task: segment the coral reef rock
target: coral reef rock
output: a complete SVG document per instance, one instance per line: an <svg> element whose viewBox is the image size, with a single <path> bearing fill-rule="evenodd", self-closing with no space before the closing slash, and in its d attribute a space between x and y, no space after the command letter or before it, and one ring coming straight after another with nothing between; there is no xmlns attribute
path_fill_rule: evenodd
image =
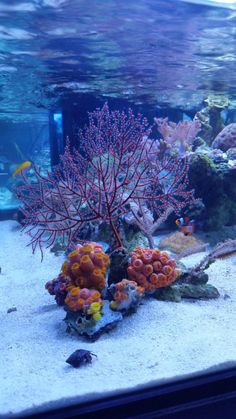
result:
<svg viewBox="0 0 236 419"><path fill-rule="evenodd" d="M108 284L116 283L120 281L123 278L127 277L127 271L129 259L129 253L127 249L123 248L119 248L110 253L110 268L108 276Z"/></svg>
<svg viewBox="0 0 236 419"><path fill-rule="evenodd" d="M212 147L215 148L221 149L223 151L227 151L228 149L236 146L236 123L232 123L228 125L217 135L212 144Z"/></svg>
<svg viewBox="0 0 236 419"><path fill-rule="evenodd" d="M202 285L182 284L178 286L178 290L182 298L204 299L213 299L218 298L220 294L219 293L216 287L213 286L209 284Z"/></svg>
<svg viewBox="0 0 236 419"><path fill-rule="evenodd" d="M189 177L190 185L195 191L195 196L201 198L204 205L205 209L198 219L200 222L204 230L216 230L220 229L225 225L232 225L236 224L236 194L235 171L231 169L236 166L236 161L232 160L227 160L227 154L222 152L220 156L218 152L215 154L211 152L207 154L197 152L190 156Z"/></svg>
<svg viewBox="0 0 236 419"><path fill-rule="evenodd" d="M122 314L129 314L136 311L138 306L139 305L144 294L144 288L137 285L136 281L132 281L125 279L121 280L123 281L113 284L109 287L107 292L111 299L110 304L110 308L113 310L122 312Z"/></svg>
<svg viewBox="0 0 236 419"><path fill-rule="evenodd" d="M109 306L109 301L104 301L103 310L103 314L100 319L101 320L96 321L91 318L89 319L80 315L82 313L69 310L67 310L65 321L67 325L67 331L69 332L76 331L79 335L83 336L92 341L96 340L104 333L108 332L116 327L118 323L122 320L123 316L120 312L111 310Z"/></svg>
<svg viewBox="0 0 236 419"><path fill-rule="evenodd" d="M153 295L153 297L161 301L167 301L176 302L180 302L181 300L181 295L179 289L176 287L168 286L170 287L161 288L157 289Z"/></svg>

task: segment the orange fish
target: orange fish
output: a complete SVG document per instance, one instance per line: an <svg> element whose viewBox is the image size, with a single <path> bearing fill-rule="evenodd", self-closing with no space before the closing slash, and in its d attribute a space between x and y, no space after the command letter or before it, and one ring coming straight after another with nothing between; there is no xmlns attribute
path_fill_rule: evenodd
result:
<svg viewBox="0 0 236 419"><path fill-rule="evenodd" d="M15 177L22 174L23 173L28 170L31 166L31 162L30 161L26 161L24 162L17 166L17 167L12 175L14 177Z"/></svg>
<svg viewBox="0 0 236 419"><path fill-rule="evenodd" d="M195 224L194 220L190 220L190 222L188 217L182 217L178 219L177 218L175 222L177 226L178 226L180 231L185 235L190 235L194 233L195 228Z"/></svg>

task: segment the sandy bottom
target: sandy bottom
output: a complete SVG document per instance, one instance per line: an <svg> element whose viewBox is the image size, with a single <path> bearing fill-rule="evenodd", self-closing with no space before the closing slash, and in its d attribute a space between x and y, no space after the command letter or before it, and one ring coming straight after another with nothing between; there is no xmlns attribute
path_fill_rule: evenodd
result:
<svg viewBox="0 0 236 419"><path fill-rule="evenodd" d="M13 221L0 222L0 329L1 333L0 350L2 363L0 378L0 411L2 416L12 415L27 409L68 402L67 398L75 398L82 401L92 398L99 398L109 393L149 385L181 376L195 373L236 360L236 257L215 262L208 270L211 284L217 287L221 295L219 299L212 301L185 301L180 303L160 302L150 299L145 301L135 314L127 318L113 331L103 336L94 343L90 343L76 336L67 335L64 320L65 314L63 309L58 307L44 288L45 282L58 274L63 259L47 251L42 264L39 255L32 255L30 247L25 247L29 238L20 233L17 223ZM81 348L91 350L98 355L91 364L76 370L64 362L73 351ZM185 258L184 262L190 266L194 265L204 254L199 254ZM7 313L8 308L16 307L17 311Z"/></svg>

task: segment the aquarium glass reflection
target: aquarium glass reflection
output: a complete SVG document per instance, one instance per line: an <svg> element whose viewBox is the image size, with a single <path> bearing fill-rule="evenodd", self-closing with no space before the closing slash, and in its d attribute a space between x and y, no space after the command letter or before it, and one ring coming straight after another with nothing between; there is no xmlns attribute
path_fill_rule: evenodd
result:
<svg viewBox="0 0 236 419"><path fill-rule="evenodd" d="M29 170L28 174L30 177L30 168L32 160L46 171L50 166L50 151L49 134L48 113L46 112L36 115L23 115L23 118L13 121L20 116L12 114L10 117L6 115L7 121L3 116L0 123L1 127L0 162L0 210L4 214L5 210L14 212L19 206L19 202L12 191L14 187L20 180L20 175L22 172L20 169L22 164L23 171ZM24 117L28 121L22 121ZM11 121L10 118L14 119Z"/></svg>
<svg viewBox="0 0 236 419"><path fill-rule="evenodd" d="M16 414L22 417L28 412L42 412L49 407L68 406L73 402L101 399L107 395L132 392L138 386L151 387L165 380L173 382L179 377L203 373L209 369L222 370L227 365L235 365L236 273L236 99L235 2L211 0L145 0L125 2L121 0L44 0L10 1L2 0L0 6L0 274L1 352L5 360L1 385L0 411L6 418Z"/></svg>

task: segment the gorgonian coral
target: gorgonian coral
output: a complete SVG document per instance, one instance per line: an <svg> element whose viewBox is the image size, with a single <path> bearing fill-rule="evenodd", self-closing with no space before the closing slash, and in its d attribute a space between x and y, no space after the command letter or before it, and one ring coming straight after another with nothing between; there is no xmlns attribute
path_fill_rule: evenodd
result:
<svg viewBox="0 0 236 419"><path fill-rule="evenodd" d="M191 201L194 192L187 190L188 183L187 178L188 165L186 160L160 159L154 141L147 140L151 130L146 119L139 115L135 117L131 109L127 113L118 111L110 112L107 103L101 108L89 114L89 125L79 132L77 149L71 150L68 144L58 166L43 176L38 167L34 166L34 182L22 173L22 184L16 188L16 194L23 204L21 210L24 214L23 228L30 236L33 253L37 247L43 252L43 243L50 247L59 236L67 247L74 245L78 240L82 229L91 222L98 223L105 222L109 224L117 243L117 247L121 247L122 243L117 226L118 222L128 211L128 206L132 201L142 208L148 205L150 209L163 219L167 207L178 212L183 205Z"/></svg>
<svg viewBox="0 0 236 419"><path fill-rule="evenodd" d="M165 142L167 147L171 150L175 149L178 153L178 155L185 156L186 152L190 150L193 142L196 137L197 133L201 130L201 123L197 118L192 121L181 121L177 123L168 120L168 118L154 118L154 122L157 124L158 130L162 136L162 138Z"/></svg>

